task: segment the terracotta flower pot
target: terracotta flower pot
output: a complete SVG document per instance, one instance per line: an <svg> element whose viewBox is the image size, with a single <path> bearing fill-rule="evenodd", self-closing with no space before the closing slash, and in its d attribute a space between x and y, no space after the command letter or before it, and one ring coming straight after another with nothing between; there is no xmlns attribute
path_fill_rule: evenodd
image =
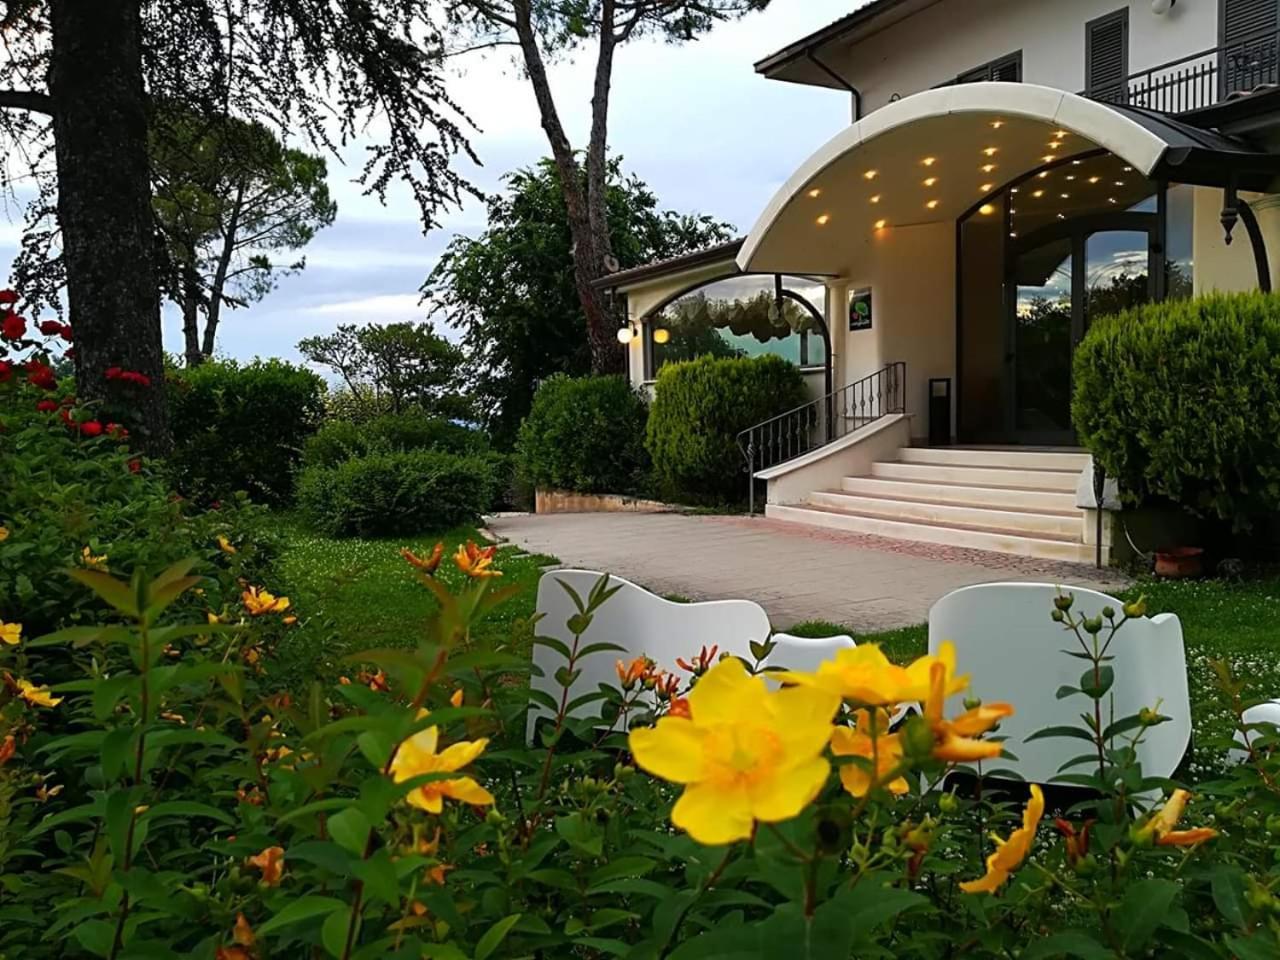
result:
<svg viewBox="0 0 1280 960"><path fill-rule="evenodd" d="M1156 552L1155 571L1158 576L1173 579L1194 578L1202 573L1203 549L1196 547L1177 547Z"/></svg>

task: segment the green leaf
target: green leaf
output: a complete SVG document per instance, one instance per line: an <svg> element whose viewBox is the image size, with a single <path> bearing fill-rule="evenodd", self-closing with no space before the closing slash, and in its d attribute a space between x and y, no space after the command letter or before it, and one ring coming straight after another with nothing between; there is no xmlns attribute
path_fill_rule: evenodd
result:
<svg viewBox="0 0 1280 960"><path fill-rule="evenodd" d="M1113 667L1107 665L1101 665L1098 669L1096 679L1093 669L1086 670L1082 675L1080 681L1081 691L1095 700L1100 699L1110 690L1114 683L1115 676Z"/></svg>
<svg viewBox="0 0 1280 960"><path fill-rule="evenodd" d="M846 901L844 908L849 912L852 923L852 936L859 941L865 939L880 925L907 910L928 905L930 900L920 894L892 887L858 887L855 897L843 892L831 902Z"/></svg>
<svg viewBox="0 0 1280 960"><path fill-rule="evenodd" d="M1033 942L1021 955L1021 960L1051 960L1051 958L1072 957L1082 960L1112 960L1114 954L1090 935L1080 931L1067 930Z"/></svg>
<svg viewBox="0 0 1280 960"><path fill-rule="evenodd" d="M348 910L331 912L325 919L321 927L321 941L328 952L335 958L341 958L344 954L349 927L353 920Z"/></svg>
<svg viewBox="0 0 1280 960"><path fill-rule="evenodd" d="M1024 743L1040 739L1057 738L1070 738L1082 740L1093 743L1094 739L1093 734L1083 728L1061 725L1044 727L1026 737Z"/></svg>
<svg viewBox="0 0 1280 960"><path fill-rule="evenodd" d="M303 896L289 903L271 918L255 929L259 935L268 934L290 924L312 919L348 909L348 904L333 897L317 896Z"/></svg>
<svg viewBox="0 0 1280 960"><path fill-rule="evenodd" d="M517 913L506 917L496 922L482 935L475 948L475 960L487 960L500 945L514 925L520 920L521 914Z"/></svg>
<svg viewBox="0 0 1280 960"><path fill-rule="evenodd" d="M363 813L355 805L348 808L330 818L327 825L329 834L338 845L358 856L362 856L368 841L371 825Z"/></svg>
<svg viewBox="0 0 1280 960"><path fill-rule="evenodd" d="M1121 936L1121 943L1127 953L1136 953L1148 944L1157 928L1162 922L1180 891L1180 886L1171 880L1156 878L1142 880L1130 886L1124 898L1112 915L1115 927Z"/></svg>
<svg viewBox="0 0 1280 960"><path fill-rule="evenodd" d="M622 878L641 877L652 871L658 865L652 858L640 856L616 858L593 872L587 879L587 883L590 893L592 888L609 881Z"/></svg>
<svg viewBox="0 0 1280 960"><path fill-rule="evenodd" d="M179 816L184 818L199 817L206 817L227 824L235 824L235 818L221 810L209 805L193 801L167 801L153 805L146 810L140 819L148 821L167 816Z"/></svg>
<svg viewBox="0 0 1280 960"><path fill-rule="evenodd" d="M1210 873L1210 885L1213 901L1219 912L1228 923L1243 930L1247 928L1245 895L1244 888L1244 873L1240 868L1227 865L1218 865Z"/></svg>
<svg viewBox="0 0 1280 960"><path fill-rule="evenodd" d="M1228 937L1226 943L1237 960L1275 960L1276 954L1276 943L1274 935L1269 932L1263 932L1247 938Z"/></svg>
<svg viewBox="0 0 1280 960"><path fill-rule="evenodd" d="M396 871L385 848L377 851L368 859L356 862L353 869L357 877L365 882L366 890L374 897L392 906L398 905L400 898L400 891Z"/></svg>
<svg viewBox="0 0 1280 960"><path fill-rule="evenodd" d="M100 571L76 568L68 571L69 576L88 587L104 601L122 615L132 618L137 618L139 614L135 593L129 584Z"/></svg>
<svg viewBox="0 0 1280 960"><path fill-rule="evenodd" d="M596 825L586 820L580 812L556 818L555 825L556 832L575 849L590 857L596 858L602 856L603 846L603 833Z"/></svg>

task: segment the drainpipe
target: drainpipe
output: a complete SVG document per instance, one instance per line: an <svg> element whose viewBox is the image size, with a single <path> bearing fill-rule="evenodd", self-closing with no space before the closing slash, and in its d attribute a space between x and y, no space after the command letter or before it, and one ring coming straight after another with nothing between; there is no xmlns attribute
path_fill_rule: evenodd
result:
<svg viewBox="0 0 1280 960"><path fill-rule="evenodd" d="M855 123L861 119L862 113L862 93L846 79L838 74L818 58L813 49L809 48L805 52L806 58L822 71L850 93L853 99L852 119Z"/></svg>

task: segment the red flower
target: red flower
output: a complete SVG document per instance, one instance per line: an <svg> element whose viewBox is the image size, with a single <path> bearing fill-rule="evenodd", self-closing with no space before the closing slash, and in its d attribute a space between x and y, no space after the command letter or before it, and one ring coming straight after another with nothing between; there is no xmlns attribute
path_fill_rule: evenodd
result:
<svg viewBox="0 0 1280 960"><path fill-rule="evenodd" d="M74 347L64 350L64 357L67 359L74 359L76 355L76 351Z"/></svg>
<svg viewBox="0 0 1280 960"><path fill-rule="evenodd" d="M38 322L38 328L42 334L47 336L60 335L63 326L59 321L53 320L47 320Z"/></svg>
<svg viewBox="0 0 1280 960"><path fill-rule="evenodd" d="M57 384L53 369L48 365L38 360L32 360L27 363L28 380L32 385L42 389L51 390L56 389Z"/></svg>
<svg viewBox="0 0 1280 960"><path fill-rule="evenodd" d="M10 305L18 301L18 294L14 291L10 289L0 290L0 305Z"/></svg>
<svg viewBox="0 0 1280 960"><path fill-rule="evenodd" d="M117 366L106 368L105 374L106 380L111 380L118 379L123 372L121 367Z"/></svg>
<svg viewBox="0 0 1280 960"><path fill-rule="evenodd" d="M142 467L142 462L138 457L128 460L127 465L130 472L135 474L139 473Z"/></svg>
<svg viewBox="0 0 1280 960"><path fill-rule="evenodd" d="M139 372L133 371L126 371L121 374L121 379L142 387L149 387L151 382L149 377Z"/></svg>
<svg viewBox="0 0 1280 960"><path fill-rule="evenodd" d="M37 402L36 407L37 411L42 412L54 412L59 408L59 404L55 401L46 399Z"/></svg>
<svg viewBox="0 0 1280 960"><path fill-rule="evenodd" d="M58 331L58 335L65 341L70 342L73 340L73 332L71 326L68 324L62 323Z"/></svg>
<svg viewBox="0 0 1280 960"><path fill-rule="evenodd" d="M13 364L7 360L0 360L0 382L6 382L11 378Z"/></svg>
<svg viewBox="0 0 1280 960"><path fill-rule="evenodd" d="M129 431L121 425L113 422L108 422L105 427L108 436L119 439L123 439L128 437Z"/></svg>
<svg viewBox="0 0 1280 960"><path fill-rule="evenodd" d="M0 323L0 336L10 340L18 340L24 337L27 331L26 321L15 313L8 313Z"/></svg>
<svg viewBox="0 0 1280 960"><path fill-rule="evenodd" d="M91 420L83 423L79 424L79 429L82 434L89 437L96 437L103 433L103 426L99 421Z"/></svg>

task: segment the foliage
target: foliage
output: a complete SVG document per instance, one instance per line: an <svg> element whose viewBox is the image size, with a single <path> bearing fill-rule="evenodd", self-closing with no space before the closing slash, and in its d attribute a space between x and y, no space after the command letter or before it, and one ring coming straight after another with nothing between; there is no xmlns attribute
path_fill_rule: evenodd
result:
<svg viewBox="0 0 1280 960"><path fill-rule="evenodd" d="M327 169L324 159L283 145L263 124L216 117L196 117L180 110L160 110L153 117L151 158L156 218L167 244L170 269L165 284L167 294L183 311L187 363L193 365L212 356L222 307L246 307L273 290L281 277L304 268L305 257L281 264L272 255L297 251L307 245L318 230L332 223L337 213L326 183ZM205 318L203 338L199 330L199 315Z"/></svg>
<svg viewBox="0 0 1280 960"><path fill-rule="evenodd" d="M274 359L241 365L233 361L218 361L170 373L168 390L176 445L167 463L179 492L203 502L228 498L237 491L246 491L255 501L275 505L291 501L295 472L308 437L318 428L323 412L323 382L309 370Z"/></svg>
<svg viewBox="0 0 1280 960"><path fill-rule="evenodd" d="M95 626L0 645L11 682L0 689L0 868L7 881L0 951L36 960L82 951L95 956L172 955L238 960L253 956L405 957L594 956L695 958L998 957L1272 956L1280 946L1273 924L1280 737L1271 729L1250 729L1248 758L1194 796L1143 776L1133 747L1160 715L1106 718L1109 646L1127 641L1123 626L1144 609L1081 610L1065 595L1054 611L1082 677L1062 692L1082 705L1081 726L1042 733L1080 741L1083 759L1060 779L1098 790L1051 823L1054 810L987 784L961 791L944 780L1002 752L996 723L1010 708L992 702L948 717L942 699L965 686L943 655L892 668L871 645L844 652L858 669L789 675L793 687L777 693L764 683L771 644L760 643L747 661L694 654L686 669L641 659L619 664L619 681L589 696L604 721L579 716L588 703L533 695L517 678L529 657L473 640L511 597L501 558L465 543L450 557L424 548L405 557L435 612L410 645L353 654L346 674L291 697L272 686L289 606L260 592L201 616L197 592L236 575L236 554L214 557L222 569L202 578L181 563L148 580L81 571L75 577L114 609ZM566 623L571 641L539 640L565 658L555 681L567 691L581 656L616 649L592 625L615 589L603 577ZM925 711L894 732L878 724L879 706L924 697ZM551 715L533 744L524 743L525 714L533 699ZM1239 722L1237 683L1224 672L1221 693ZM46 690L53 668L70 678ZM831 681L847 674L858 682L847 690Z"/></svg>
<svg viewBox="0 0 1280 960"><path fill-rule="evenodd" d="M573 276L573 240L560 179L551 160L505 176L506 191L489 197L486 230L479 238L457 237L451 242L424 286L424 292L451 326L461 330L468 361L468 378L495 443L504 449L513 444L520 424L529 411L537 385L555 374L582 375L591 370L585 319ZM675 257L731 238L731 227L707 217L659 210L657 198L638 177L623 174L619 159L608 164L606 197L610 244L620 270Z"/></svg>
<svg viewBox="0 0 1280 960"><path fill-rule="evenodd" d="M589 493L635 493L647 484L648 460L644 447L644 431L648 413L645 401L622 376L572 378L557 374L539 385L530 413L520 428L516 454L520 475L536 488L566 490Z"/></svg>
<svg viewBox="0 0 1280 960"><path fill-rule="evenodd" d="M328 419L307 442L303 461L305 466L319 465L331 466L341 461L376 451L399 451L423 449L435 449L456 454L485 452L488 441L480 431L443 419L427 416L415 408L404 412L383 414L364 422Z"/></svg>
<svg viewBox="0 0 1280 960"><path fill-rule="evenodd" d="M490 507L497 490L492 461L478 454L457 455L430 449L376 452L328 466L308 467L299 474L298 503L312 524L321 532L339 536L381 536L446 530L463 523L473 523Z"/></svg>
<svg viewBox="0 0 1280 960"><path fill-rule="evenodd" d="M298 343L298 349L309 362L333 368L353 395L366 402L384 400L392 412L400 412L414 405L433 415L454 418L465 418L470 412L469 405L459 396L461 383L459 371L463 356L460 349L435 332L432 324L403 322L390 324L341 324L333 334L308 337Z"/></svg>
<svg viewBox="0 0 1280 960"><path fill-rule="evenodd" d="M653 461L656 482L668 495L691 501L739 501L745 493L744 458L736 438L741 431L802 404L805 395L800 370L779 357L725 358L706 356L694 360L665 365L659 373L655 396L648 423L646 444Z"/></svg>
<svg viewBox="0 0 1280 960"><path fill-rule="evenodd" d="M1238 529L1280 508L1280 295L1252 293L1213 296L1141 306L1094 323L1075 355L1075 393L1071 412L1082 443L1094 454L1131 504L1155 497L1171 500L1198 514L1231 522Z"/></svg>

